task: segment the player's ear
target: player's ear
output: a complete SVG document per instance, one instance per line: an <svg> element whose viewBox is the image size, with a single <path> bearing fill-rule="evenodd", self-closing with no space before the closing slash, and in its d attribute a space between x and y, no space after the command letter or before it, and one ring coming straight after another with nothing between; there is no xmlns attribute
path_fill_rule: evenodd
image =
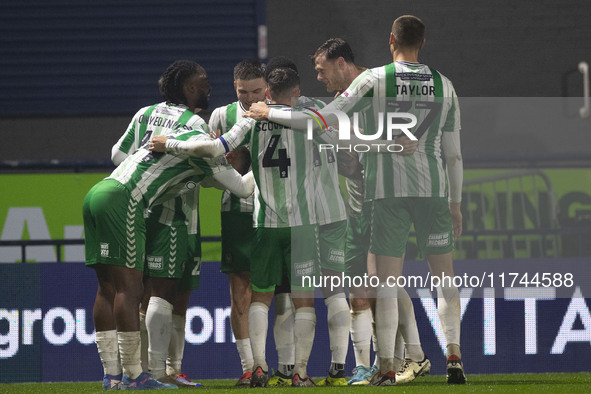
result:
<svg viewBox="0 0 591 394"><path fill-rule="evenodd" d="M197 76L193 76L195 77L188 78L183 85L183 91L185 95L190 94L195 94L199 88L202 79Z"/></svg>
<svg viewBox="0 0 591 394"><path fill-rule="evenodd" d="M393 33L391 31L389 38L389 45L394 45L395 43L395 38Z"/></svg>
<svg viewBox="0 0 591 394"><path fill-rule="evenodd" d="M267 100L271 100L270 91L268 87L267 86L265 93L266 91L266 96Z"/></svg>
<svg viewBox="0 0 591 394"><path fill-rule="evenodd" d="M193 84L188 81L183 84L183 94L185 98L185 100L191 100L188 98L195 96L196 92L196 88Z"/></svg>
<svg viewBox="0 0 591 394"><path fill-rule="evenodd" d="M234 90L236 90L237 86L237 84L235 80L234 79L233 86L234 86Z"/></svg>
<svg viewBox="0 0 591 394"><path fill-rule="evenodd" d="M423 40L419 48L420 51L424 46L426 42L426 38L423 38Z"/></svg>

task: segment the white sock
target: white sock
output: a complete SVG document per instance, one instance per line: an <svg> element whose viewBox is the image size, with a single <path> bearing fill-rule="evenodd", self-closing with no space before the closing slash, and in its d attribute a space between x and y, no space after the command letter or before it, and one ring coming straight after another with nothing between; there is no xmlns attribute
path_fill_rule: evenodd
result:
<svg viewBox="0 0 591 394"><path fill-rule="evenodd" d="M185 339L185 335L186 315L180 315L172 314L172 326L170 342L168 349L168 354L166 362L166 374L174 376L182 374L182 362L184 353Z"/></svg>
<svg viewBox="0 0 591 394"><path fill-rule="evenodd" d="M307 378L307 370L306 370L314 339L316 320L315 309L312 307L303 307L296 309L295 314L294 334L295 340L295 358L294 375L298 374L303 378Z"/></svg>
<svg viewBox="0 0 591 394"><path fill-rule="evenodd" d="M100 359L103 366L105 376L106 375L118 375L122 373L121 363L120 361L117 334L117 330L110 330L106 331L97 331L95 335L95 339Z"/></svg>
<svg viewBox="0 0 591 394"><path fill-rule="evenodd" d="M373 366L377 368L378 371L380 369L379 352L378 339L377 341L376 328L375 317L372 311L372 338L373 348L375 355Z"/></svg>
<svg viewBox="0 0 591 394"><path fill-rule="evenodd" d="M241 362L243 373L248 372L252 372L254 365L253 353L252 351L250 338L243 339L237 339L236 344L239 355Z"/></svg>
<svg viewBox="0 0 591 394"><path fill-rule="evenodd" d="M394 370L394 361L395 341L398 323L398 302L396 297L397 291L397 287L389 287L385 282L380 284L377 290L376 309L376 335L379 342L380 372L383 373Z"/></svg>
<svg viewBox="0 0 591 394"><path fill-rule="evenodd" d="M268 327L268 312L269 308L263 303L258 302L254 302L250 304L248 320L249 324L249 333L251 344L254 363L253 362L254 367L261 366L264 371L269 371L266 361L266 348L265 350Z"/></svg>
<svg viewBox="0 0 591 394"><path fill-rule="evenodd" d="M293 304L290 293L280 293L275 295L275 320L273 330L276 349L278 356L278 370L282 373L282 369L291 373L292 369L291 367L295 362L294 327L295 320Z"/></svg>
<svg viewBox="0 0 591 394"><path fill-rule="evenodd" d="M351 330L350 328L351 339L355 356L355 365L359 367L361 365L369 369L370 364L370 350L372 335L372 314L370 308L360 311L355 311L351 310Z"/></svg>
<svg viewBox="0 0 591 394"><path fill-rule="evenodd" d="M419 362L424 359L424 354L422 349L412 301L406 290L401 287L398 290L398 308L399 316L398 329L403 337L402 345L406 344L406 357L414 361ZM401 350L402 354L404 354L404 346Z"/></svg>
<svg viewBox="0 0 591 394"><path fill-rule="evenodd" d="M400 363L404 360L405 356L405 342L400 330L400 324L396 335L395 346L395 355L394 353L395 364ZM395 371L398 371L399 367L396 367Z"/></svg>
<svg viewBox="0 0 591 394"><path fill-rule="evenodd" d="M148 372L148 346L149 342L148 338L148 334L145 320L146 316L144 313L140 312L139 315L140 330L141 348L141 354L140 358L141 362L141 365L143 372Z"/></svg>
<svg viewBox="0 0 591 394"><path fill-rule="evenodd" d="M349 343L349 335L351 324L351 317L348 304L344 293L340 293L331 296L325 299L325 304L327 308L327 318L329 337L332 356L331 363L336 364L345 364Z"/></svg>
<svg viewBox="0 0 591 394"><path fill-rule="evenodd" d="M459 291L453 284L451 287L437 287L438 301L438 313L447 342L447 345L454 344L459 346L460 342L460 330L461 322L460 317L461 309Z"/></svg>
<svg viewBox="0 0 591 394"><path fill-rule="evenodd" d="M140 331L132 331L130 332L117 332L119 351L123 373L132 379L135 379L142 373L140 357L141 350L140 349Z"/></svg>
<svg viewBox="0 0 591 394"><path fill-rule="evenodd" d="M155 379L160 378L165 375L166 361L169 346L171 338L172 324L172 317L173 305L167 301L161 298L152 296L149 302L146 314L146 325L148 332L149 344L148 353L149 359L148 363L149 367L149 371Z"/></svg>

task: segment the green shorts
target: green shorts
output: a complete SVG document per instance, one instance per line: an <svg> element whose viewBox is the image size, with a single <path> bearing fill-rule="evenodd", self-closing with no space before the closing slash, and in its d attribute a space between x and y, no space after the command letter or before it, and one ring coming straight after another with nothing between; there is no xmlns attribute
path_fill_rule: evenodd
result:
<svg viewBox="0 0 591 394"><path fill-rule="evenodd" d="M276 286L281 285L284 274L288 276L292 290L312 290L313 287L303 285L305 277L311 277L317 275L318 255L318 238L316 225L303 225L303 226L280 228L266 228L260 227L255 229L255 238L251 266L251 280L253 290L260 292L274 291Z"/></svg>
<svg viewBox="0 0 591 394"><path fill-rule="evenodd" d="M183 221L176 221L171 225L162 224L157 220L160 215L154 214L146 218L146 270L149 277L182 279L181 284L184 290L196 290L199 285L199 277L201 265L200 234L188 234L187 227Z"/></svg>
<svg viewBox="0 0 591 394"><path fill-rule="evenodd" d="M347 221L345 220L319 226L318 231L320 265L320 268L327 269L338 272L345 272L345 258L344 254L346 233L347 229Z"/></svg>
<svg viewBox="0 0 591 394"><path fill-rule="evenodd" d="M374 200L372 208L370 250L374 254L401 258L405 252L409 233L413 222L415 229L419 254L421 258L427 255L436 255L445 254L453 251L453 233L451 216L447 199L443 197L399 197L386 199Z"/></svg>
<svg viewBox="0 0 591 394"><path fill-rule="evenodd" d="M146 231L143 213L144 206L143 201L134 201L131 197L129 190L116 180L110 179L104 179L95 185L86 195L83 205L83 216L85 240L85 257L87 266L92 266L96 264L110 264L140 270L144 270L144 263Z"/></svg>
<svg viewBox="0 0 591 394"><path fill-rule="evenodd" d="M221 212L221 232L222 254L220 271L226 274L245 272L250 272L252 250L255 237L255 230L253 227L253 219L252 214L245 213Z"/></svg>
<svg viewBox="0 0 591 394"><path fill-rule="evenodd" d="M367 265L367 256L369 251L370 233L371 203L364 204L361 214L357 215L350 215L348 220L346 237L345 242L345 261L346 271L349 276L362 276L368 272Z"/></svg>
<svg viewBox="0 0 591 394"><path fill-rule="evenodd" d="M179 291L182 292L190 290L196 290L199 288L200 274L202 261L201 256L201 240L200 233L196 234L188 234L188 247L187 251L188 255L184 270L183 275L179 284Z"/></svg>

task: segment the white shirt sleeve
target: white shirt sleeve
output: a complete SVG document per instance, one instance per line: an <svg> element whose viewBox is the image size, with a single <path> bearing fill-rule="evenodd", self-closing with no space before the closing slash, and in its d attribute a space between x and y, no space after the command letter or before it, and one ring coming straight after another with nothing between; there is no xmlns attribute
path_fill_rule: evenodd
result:
<svg viewBox="0 0 591 394"><path fill-rule="evenodd" d="M247 136L255 122L253 119L245 118L234 125L227 133L215 140L210 138L203 137L196 140L180 141L181 140L168 139L165 144L165 148L168 153L177 154L184 154L192 156L213 158L224 154L239 147L242 142Z"/></svg>
<svg viewBox="0 0 591 394"><path fill-rule="evenodd" d="M449 184L449 198L450 202L461 202L462 198L463 170L463 166L460 143L460 134L459 130L451 132L443 132L442 139L442 148L446 161Z"/></svg>
<svg viewBox="0 0 591 394"><path fill-rule="evenodd" d="M241 198L247 198L254 192L254 177L252 171L250 171L243 176L233 169L229 169L229 170L216 173L212 177L215 181L234 194ZM217 187L214 183L210 185Z"/></svg>

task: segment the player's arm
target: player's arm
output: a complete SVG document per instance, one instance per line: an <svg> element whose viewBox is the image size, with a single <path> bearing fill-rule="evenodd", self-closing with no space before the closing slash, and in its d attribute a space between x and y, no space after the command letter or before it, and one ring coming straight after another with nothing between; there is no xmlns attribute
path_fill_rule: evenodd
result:
<svg viewBox="0 0 591 394"><path fill-rule="evenodd" d="M130 155L139 149L136 139L136 127L138 127L136 121L138 115L136 114L131 121L127 128L125 132L111 149L111 159L113 163L117 166L122 162ZM144 111L142 109L140 112Z"/></svg>
<svg viewBox="0 0 591 394"><path fill-rule="evenodd" d="M460 132L457 130L452 132L444 132L442 136L442 149L445 157L449 182L449 195L450 209L452 216L452 220L454 232L454 238L458 238L462 232L462 223L461 204L462 194L463 172L463 164L460 146Z"/></svg>
<svg viewBox="0 0 591 394"><path fill-rule="evenodd" d="M462 222L461 205L463 177L463 163L461 154L460 135L460 114L458 98L452 85L451 90L451 97L446 98L450 104L446 115L446 119L442 129L443 134L441 139L442 149L446 162L449 184L449 193L450 209L452 216L452 221L454 232L454 237L457 238L462 234Z"/></svg>
<svg viewBox="0 0 591 394"><path fill-rule="evenodd" d="M460 143L459 130L452 132L444 132L442 138L442 146L446 161L449 184L449 202L455 239L462 235L462 223L461 204L463 176L463 165L460 147Z"/></svg>
<svg viewBox="0 0 591 394"><path fill-rule="evenodd" d="M372 90L376 80L370 69L362 73L354 80L346 91L329 104L316 112L325 120L327 124L333 124L339 122L338 113L344 116L356 106L360 99L364 97ZM252 118L258 120L269 120L294 129L305 130L308 126L308 120L312 119L311 115L298 111L284 111L280 109L270 108L262 101L257 103L252 104L250 108L243 116ZM313 131L320 131L323 127L317 122L312 122Z"/></svg>
<svg viewBox="0 0 591 394"><path fill-rule="evenodd" d="M209 120L208 124L210 131L210 136L215 139L219 137L223 133L222 120L222 113L225 107L217 107L212 113Z"/></svg>
<svg viewBox="0 0 591 394"><path fill-rule="evenodd" d="M182 154L199 157L213 158L224 154L238 147L247 136L251 130L254 123L254 119L243 119L235 125L225 134L216 139L203 139L183 141L175 139L170 139L160 136L153 137L149 145L150 150L158 152L165 152L178 155Z"/></svg>
<svg viewBox="0 0 591 394"><path fill-rule="evenodd" d="M254 177L252 171L247 172L244 176L240 175L237 171L232 168L226 169L228 170L218 172L212 175L212 177L215 182L205 182L204 187L212 186L221 189L226 189L241 198L247 198L254 192Z"/></svg>

